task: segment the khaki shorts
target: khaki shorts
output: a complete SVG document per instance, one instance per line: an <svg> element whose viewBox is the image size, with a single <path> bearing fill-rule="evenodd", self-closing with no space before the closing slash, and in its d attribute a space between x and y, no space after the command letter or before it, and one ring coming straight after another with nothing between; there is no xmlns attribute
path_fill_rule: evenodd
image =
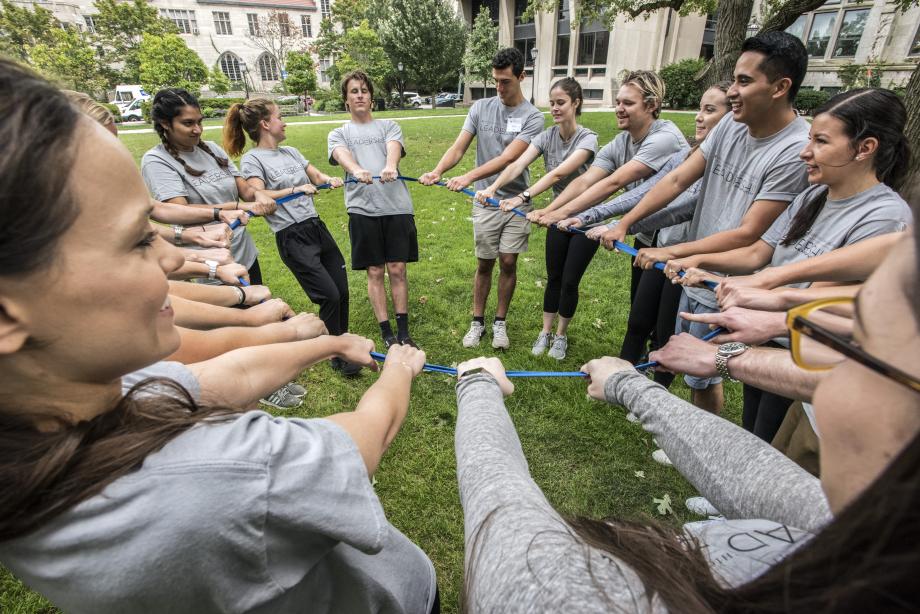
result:
<svg viewBox="0 0 920 614"><path fill-rule="evenodd" d="M475 254L477 258L492 260L496 259L500 253L511 253L515 254L527 251L531 224L528 220L516 214L503 212L495 208L486 208L479 206L474 206L472 215L474 232Z"/></svg>

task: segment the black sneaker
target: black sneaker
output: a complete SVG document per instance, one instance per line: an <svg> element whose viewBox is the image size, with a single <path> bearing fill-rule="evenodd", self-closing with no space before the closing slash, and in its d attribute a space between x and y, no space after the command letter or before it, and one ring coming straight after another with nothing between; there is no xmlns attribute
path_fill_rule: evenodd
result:
<svg viewBox="0 0 920 614"><path fill-rule="evenodd" d="M392 346L399 343L396 336L392 335L388 335L383 338L384 345L387 350Z"/></svg>
<svg viewBox="0 0 920 614"><path fill-rule="evenodd" d="M331 361L333 370L338 371L344 376L349 377L357 375L361 370L362 366L349 362L337 357L331 358Z"/></svg>
<svg viewBox="0 0 920 614"><path fill-rule="evenodd" d="M398 338L398 343L405 345L408 345L416 349L419 349L419 347L409 335L404 336L406 337Z"/></svg>

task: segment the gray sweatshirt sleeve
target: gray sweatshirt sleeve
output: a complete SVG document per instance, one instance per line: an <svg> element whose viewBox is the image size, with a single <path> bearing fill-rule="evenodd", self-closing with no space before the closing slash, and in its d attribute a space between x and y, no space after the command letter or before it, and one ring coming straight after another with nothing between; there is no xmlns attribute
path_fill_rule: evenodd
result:
<svg viewBox="0 0 920 614"><path fill-rule="evenodd" d="M832 518L819 481L768 444L737 425L682 400L638 372L623 371L611 375L605 384L605 395L608 402L626 407L638 417L643 428L652 434L678 470L704 496L729 519L763 518L815 533Z"/></svg>
<svg viewBox="0 0 920 614"><path fill-rule="evenodd" d="M664 611L659 601L649 602L641 582L632 570L609 555L584 544L549 503L530 475L526 459L496 382L489 374L481 373L465 378L457 384L458 410L455 438L458 480L465 525L465 557L468 609L473 612L608 612L614 609L626 612L649 612Z"/></svg>
<svg viewBox="0 0 920 614"><path fill-rule="evenodd" d="M633 224L629 232L633 234L642 233L652 233L663 228L673 226L691 220L695 211L699 192L691 188L681 194L665 208Z"/></svg>

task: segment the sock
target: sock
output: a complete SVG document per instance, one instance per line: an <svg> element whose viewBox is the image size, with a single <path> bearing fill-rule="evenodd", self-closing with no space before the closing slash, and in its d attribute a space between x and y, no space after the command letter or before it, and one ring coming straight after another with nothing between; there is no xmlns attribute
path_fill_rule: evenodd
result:
<svg viewBox="0 0 920 614"><path fill-rule="evenodd" d="M504 317L500 317L496 316L494 319L494 322L504 322L506 318Z"/></svg>
<svg viewBox="0 0 920 614"><path fill-rule="evenodd" d="M396 313L397 334L398 338L404 338L409 337L408 320L408 313Z"/></svg>
<svg viewBox="0 0 920 614"><path fill-rule="evenodd" d="M472 318L473 322L474 322L478 323L484 326L484 316L475 316Z"/></svg>
<svg viewBox="0 0 920 614"><path fill-rule="evenodd" d="M386 321L379 322L380 329L383 338L392 337L393 333L390 321L386 319Z"/></svg>

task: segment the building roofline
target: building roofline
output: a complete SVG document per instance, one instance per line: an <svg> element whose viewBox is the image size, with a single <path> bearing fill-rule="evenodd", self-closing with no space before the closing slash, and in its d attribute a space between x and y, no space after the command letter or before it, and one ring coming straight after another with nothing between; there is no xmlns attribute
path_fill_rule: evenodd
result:
<svg viewBox="0 0 920 614"><path fill-rule="evenodd" d="M293 9L309 12L319 12L314 2L308 4L302 0L292 0L288 2L274 2L270 0L197 0L197 4L204 5L211 5L234 6L258 8Z"/></svg>

